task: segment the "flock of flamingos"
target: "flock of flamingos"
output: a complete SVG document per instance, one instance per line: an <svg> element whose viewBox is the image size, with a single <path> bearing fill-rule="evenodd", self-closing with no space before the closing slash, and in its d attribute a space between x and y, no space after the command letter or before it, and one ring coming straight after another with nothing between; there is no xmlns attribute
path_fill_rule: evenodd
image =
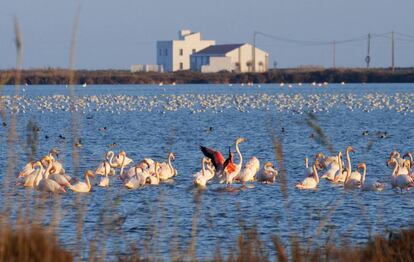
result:
<svg viewBox="0 0 414 262"><path fill-rule="evenodd" d="M169 154L166 162L157 162L149 158L145 158L125 171L123 170L133 163L132 159L128 158L124 150L116 156L112 151L107 152L104 159L94 172L90 170L85 172L84 182L71 177L66 174L62 164L57 159L57 150L53 149L39 161L32 161L26 164L18 176L18 184L27 187L31 187L43 192L58 193L65 193L67 188L75 192L89 192L92 187L90 179L98 175L100 179L97 185L101 187L108 187L110 182L110 176L114 176L119 168L119 177L127 189L135 189L147 185L157 185L161 182L169 180L177 175L177 170L173 167L172 162L175 158L173 152ZM235 163L233 154L230 147L226 160L221 152L203 146L199 146L204 156L201 163L201 170L193 175L193 182L196 187L205 188L208 183L224 183L230 187L233 182L240 182L244 185L249 182L272 183L276 180L278 173L271 162L265 162L261 169L260 162L256 157L252 157L243 166L243 158L238 145L247 140L243 138L237 138L234 144L239 161ZM384 183L365 181L367 167L365 163L359 163L356 170L352 170L350 154L356 152L350 146L345 149L346 166L341 152L333 156L326 156L322 153L316 154L313 164L309 164L308 158L305 158L304 180L295 185L297 189L316 189L321 178L333 183L343 184L346 189L359 189L373 191L380 191L384 189ZM391 176L391 184L393 188L398 188L402 191L414 186L414 164L412 154L407 152L403 157L396 151L392 151L386 165L393 169ZM318 172L325 172L319 177Z"/></svg>

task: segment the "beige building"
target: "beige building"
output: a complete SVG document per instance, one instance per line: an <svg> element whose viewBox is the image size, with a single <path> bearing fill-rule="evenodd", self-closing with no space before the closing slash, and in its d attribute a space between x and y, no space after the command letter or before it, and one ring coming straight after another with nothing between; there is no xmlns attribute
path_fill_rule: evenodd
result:
<svg viewBox="0 0 414 262"><path fill-rule="evenodd" d="M180 30L179 33L179 40L161 41L157 41L157 64L162 66L164 70L168 72L172 72L180 70L190 70L190 55L208 47L208 46L215 45L215 40L202 40L201 33L197 32L194 33L189 30Z"/></svg>
<svg viewBox="0 0 414 262"><path fill-rule="evenodd" d="M247 43L244 44L234 44L216 45L210 46L196 53L192 54L190 58L191 70L208 73L211 72L227 71L234 72L264 72L268 71L268 66L269 54L258 48L253 48L253 46ZM255 66L253 66L253 61L255 61Z"/></svg>

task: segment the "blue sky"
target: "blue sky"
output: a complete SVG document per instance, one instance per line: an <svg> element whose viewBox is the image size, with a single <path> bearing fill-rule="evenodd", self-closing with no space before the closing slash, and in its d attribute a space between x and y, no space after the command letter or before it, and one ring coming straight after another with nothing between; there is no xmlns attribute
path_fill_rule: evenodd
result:
<svg viewBox="0 0 414 262"><path fill-rule="evenodd" d="M207 1L193 0L119 0L115 1L101 0L72 1L66 0L4 0L0 12L0 69L15 67L15 56L13 18L18 17L22 29L24 44L24 68L53 67L67 67L72 25L79 5L80 13L76 59L76 67L84 69L127 69L131 64L144 63L155 63L155 41L176 38L179 29L189 29L202 32L204 39L214 39L219 43L252 42L253 31L256 30L284 38L327 42L365 36L370 32L378 34L394 31L414 36L414 20L412 16L414 0L283 0L211 0ZM329 68L332 64L332 45L312 46L278 41L258 35L257 46L270 53L270 65L276 60L278 67L293 67L303 65L320 65ZM366 54L367 40L362 40L336 46L336 66L363 67ZM371 45L372 66L384 67L390 65L391 57L391 42L388 35L373 38ZM395 56L396 66L414 66L414 38L397 35Z"/></svg>

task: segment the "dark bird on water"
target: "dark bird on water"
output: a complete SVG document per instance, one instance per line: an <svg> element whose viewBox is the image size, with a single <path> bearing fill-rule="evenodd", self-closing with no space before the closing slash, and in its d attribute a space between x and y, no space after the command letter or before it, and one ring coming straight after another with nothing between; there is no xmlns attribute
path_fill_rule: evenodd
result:
<svg viewBox="0 0 414 262"><path fill-rule="evenodd" d="M66 139L61 133L59 136L60 139Z"/></svg>

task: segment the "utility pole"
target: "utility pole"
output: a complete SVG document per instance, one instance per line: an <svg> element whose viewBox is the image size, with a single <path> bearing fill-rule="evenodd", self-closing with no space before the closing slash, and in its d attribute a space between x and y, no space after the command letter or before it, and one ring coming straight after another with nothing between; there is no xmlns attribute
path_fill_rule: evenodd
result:
<svg viewBox="0 0 414 262"><path fill-rule="evenodd" d="M254 30L253 35L253 39L252 56L252 72L255 72L256 70L256 40L257 32L258 31Z"/></svg>
<svg viewBox="0 0 414 262"><path fill-rule="evenodd" d="M396 71L395 70L395 44L394 35L394 31L392 31L391 34L392 38L391 36L391 64L392 72Z"/></svg>
<svg viewBox="0 0 414 262"><path fill-rule="evenodd" d="M365 61L367 65L367 70L370 66L370 63L371 59L370 55L371 39L371 35L369 32L368 36L368 40L367 55L365 59Z"/></svg>
<svg viewBox="0 0 414 262"><path fill-rule="evenodd" d="M336 66L336 42L334 39L333 44L333 67L335 70Z"/></svg>

